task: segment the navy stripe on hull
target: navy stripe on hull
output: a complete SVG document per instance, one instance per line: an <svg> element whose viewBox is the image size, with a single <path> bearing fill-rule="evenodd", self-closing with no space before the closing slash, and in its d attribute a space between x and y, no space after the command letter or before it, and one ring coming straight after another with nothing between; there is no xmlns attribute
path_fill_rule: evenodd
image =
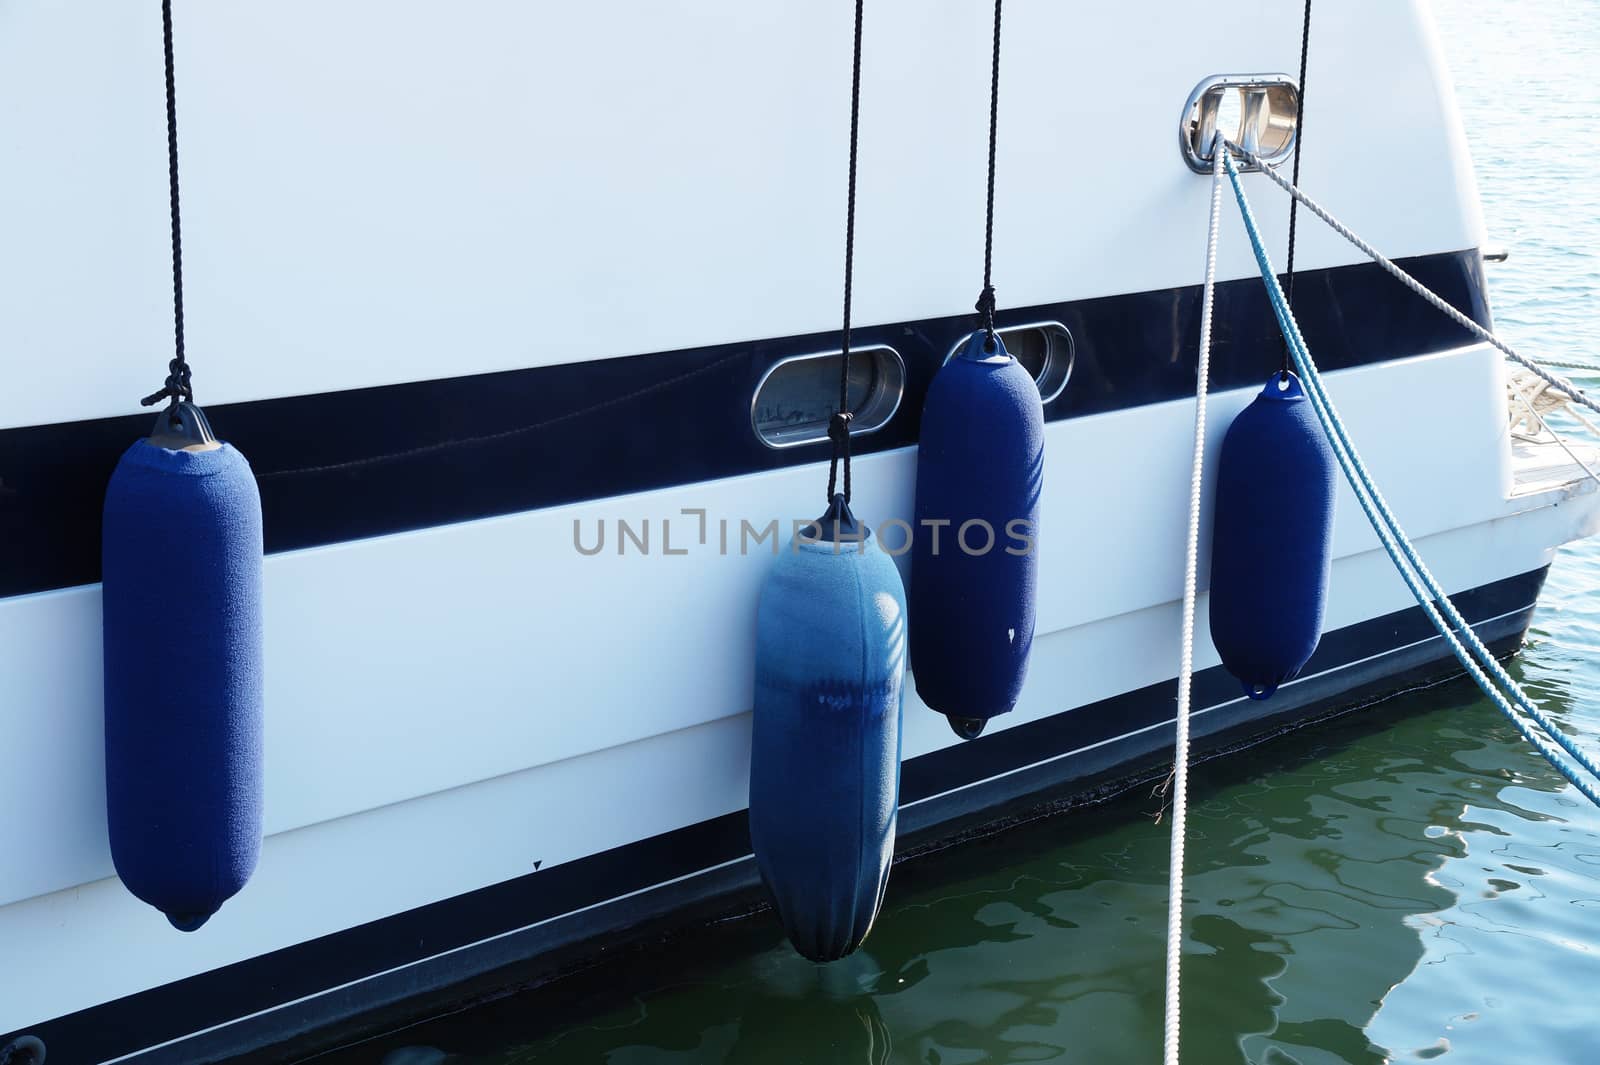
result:
<svg viewBox="0 0 1600 1065"><path fill-rule="evenodd" d="M1177 678L1110 697L1078 711L1063 713L982 737L981 742L949 747L908 761L902 770L901 802L907 804L1035 762L1057 753L1079 749L1119 735L1171 722L1177 701ZM1326 634L1301 675L1308 678L1437 635L1421 609L1411 609ZM1536 598L1543 579L1542 569L1530 593L1528 582L1532 575L1488 585L1452 598L1474 624L1527 607ZM1203 709L1243 698L1240 683L1219 666L1198 671L1193 678L1192 705ZM1170 727L1157 738L1162 746L1171 747L1173 731ZM1274 707L1272 700L1255 705L1264 712Z"/></svg>
<svg viewBox="0 0 1600 1065"><path fill-rule="evenodd" d="M248 457L260 480L267 551L276 552L825 460L826 443L775 451L758 442L749 425L750 396L766 370L782 358L837 347L838 334L826 333L207 408L213 427ZM100 514L105 484L123 449L149 431L154 415L146 414L0 431L0 598L98 581ZM1077 358L1063 395L1044 408L1049 421L1191 396L1201 290L1192 286L1002 311L1000 325L1057 319L1073 332ZM1297 274L1296 311L1325 371L1446 350L1473 338L1370 263ZM1261 283L1247 278L1217 286L1211 377L1215 390L1256 385L1280 362L1281 342ZM926 387L951 346L974 326L971 315L856 328L856 345L890 344L907 363L906 397L889 425L857 442L858 454L915 444ZM1490 323L1476 250L1400 260L1408 271L1481 324Z"/></svg>
<svg viewBox="0 0 1600 1065"><path fill-rule="evenodd" d="M212 1045L205 1053L188 1044L173 1048L173 1061L205 1060L283 1039L452 984L520 960L508 951L542 951L562 943L555 931L533 948L516 939L531 925L742 859L750 854L746 818L742 812L690 826L99 1005L26 1029L46 1042L52 1061L93 1062L115 1058L384 973L361 992L343 991L321 1007L305 1003L205 1037ZM972 813L953 804L940 811L935 797L977 785L1058 756L1031 790L1066 787L1100 770L1076 753L1091 747L1111 748L1143 728L1140 752L1122 751L1117 764L1125 774L1141 756L1171 747L1167 731L1155 727L1172 719L1176 681L1171 679L910 760L903 767L902 804L918 811L917 843L937 836L936 825ZM1306 673L1308 686L1321 680L1333 687L1292 710L1301 719L1394 690L1397 674L1439 679L1456 670L1420 609L1411 608L1326 634ZM1458 594L1457 606L1498 651L1516 646L1527 624L1547 571L1540 569ZM1195 674L1195 706L1210 707L1236 699L1240 688L1219 666ZM1421 643L1423 666L1373 663L1374 656ZM612 916L567 938L588 938L638 922L638 914ZM1248 703L1259 732L1275 703ZM497 954L475 963L473 953L494 937ZM738 886L754 882L750 863L740 862ZM1370 669L1363 681L1344 671L1359 663Z"/></svg>

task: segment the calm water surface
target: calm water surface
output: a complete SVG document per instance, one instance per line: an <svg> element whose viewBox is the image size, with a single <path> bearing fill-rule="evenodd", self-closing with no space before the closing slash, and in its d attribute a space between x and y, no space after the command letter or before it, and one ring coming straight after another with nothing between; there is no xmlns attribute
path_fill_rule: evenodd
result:
<svg viewBox="0 0 1600 1065"><path fill-rule="evenodd" d="M1319 1065L1443 1059L1449 1063L1600 1062L1600 818L1464 683L1408 698L1196 771L1189 851L1190 952L1186 958L1184 1060L1191 1065ZM341 1061L415 1065L486 1063L925 1065L1013 1062L1147 1062L1160 1060L1168 832L1149 817L1157 802L1140 793L1101 809L1035 825L926 860L897 883L865 951L822 971L791 954L772 919L740 922L693 945L667 945L589 978L427 1025L341 1056ZM1600 188L1593 176L1600 135L1600 3L1437 1L1435 7L1467 120L1491 241L1509 246L1511 261L1488 269L1498 324L1521 350L1600 360ZM1512 670L1592 750L1600 740L1600 544L1566 548L1553 566L1527 650ZM1310 137L1315 137L1315 84L1310 87Z"/></svg>

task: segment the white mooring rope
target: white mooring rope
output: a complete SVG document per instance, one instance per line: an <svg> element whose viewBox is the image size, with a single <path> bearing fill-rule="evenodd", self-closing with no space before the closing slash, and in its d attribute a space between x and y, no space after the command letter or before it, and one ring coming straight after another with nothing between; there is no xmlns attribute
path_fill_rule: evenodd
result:
<svg viewBox="0 0 1600 1065"><path fill-rule="evenodd" d="M1492 333L1456 309L1355 234L1254 155L1219 135L1213 148L1213 176L1197 369L1196 416L1182 615L1181 660L1178 685L1172 801L1163 1060L1164 1065L1178 1065L1181 1024L1180 983L1183 930L1183 896L1187 810L1187 779L1194 634L1208 380L1221 193L1229 150L1252 163L1336 231L1427 302L1576 403L1600 412L1600 405L1572 383L1521 356ZM1463 663L1529 741L1586 794L1600 803L1600 796L1585 786L1503 701L1456 640L1423 591L1413 586L1419 601ZM1314 370L1300 359L1298 330L1286 330L1286 342L1315 388ZM1281 298L1259 242L1255 246L1270 293ZM1233 179L1253 242L1258 240L1237 179ZM1538 423L1548 430L1533 402L1514 388ZM1409 585L1413 581L1393 549L1390 553ZM1547 732L1555 731L1535 710L1529 711ZM1353 476L1351 481L1365 509L1368 504ZM1490 668L1503 677L1497 662L1489 661ZM1471 629L1461 623L1468 639L1476 638ZM1382 538L1376 514L1367 510ZM1512 683L1522 705L1528 701ZM1338 453L1339 440L1330 439Z"/></svg>
<svg viewBox="0 0 1600 1065"><path fill-rule="evenodd" d="M1213 150L1213 176L1198 354L1193 466L1191 477L1182 616L1181 655L1177 700L1171 827L1163 1062L1167 1065L1178 1065L1180 1028L1180 978L1183 935L1183 903L1187 798L1187 775L1190 741L1189 729L1205 438L1207 424L1206 409L1223 170L1221 136Z"/></svg>
<svg viewBox="0 0 1600 1065"><path fill-rule="evenodd" d="M1492 703L1539 753L1596 807L1600 807L1600 761L1575 743L1528 695L1492 654L1453 603L1404 532L1360 458L1324 387L1318 370L1274 272L1231 155L1223 160L1271 303L1307 395L1352 490L1379 539L1421 609L1465 669ZM1594 779L1585 777L1561 757L1563 750ZM1532 721L1556 746L1546 742L1523 716Z"/></svg>
<svg viewBox="0 0 1600 1065"><path fill-rule="evenodd" d="M1461 312L1374 248L1260 159L1257 155L1228 140L1227 146L1235 154L1248 161L1347 240L1407 287L1454 321L1550 385L1572 397L1572 401L1600 413L1600 404L1569 379L1551 372L1536 362L1520 355L1492 332Z"/></svg>
<svg viewBox="0 0 1600 1065"><path fill-rule="evenodd" d="M1595 435L1600 435L1600 428L1572 408L1572 397L1523 370L1514 369L1508 374L1507 389L1510 397L1520 403L1527 412L1525 416L1512 416L1510 423L1510 435L1515 439L1530 443L1542 444L1546 436L1552 440L1592 479L1600 484L1600 474L1585 461L1549 423L1544 414L1559 411L1576 420ZM1529 427L1526 432L1518 428L1525 424Z"/></svg>
<svg viewBox="0 0 1600 1065"><path fill-rule="evenodd" d="M1545 418L1547 414L1560 413L1576 420L1591 432L1600 435L1600 427L1573 408L1570 397L1521 368L1511 367L1506 382L1508 397L1519 402L1524 412L1519 416L1514 409L1511 413L1511 434L1514 438L1529 442L1542 442L1545 437L1555 435Z"/></svg>

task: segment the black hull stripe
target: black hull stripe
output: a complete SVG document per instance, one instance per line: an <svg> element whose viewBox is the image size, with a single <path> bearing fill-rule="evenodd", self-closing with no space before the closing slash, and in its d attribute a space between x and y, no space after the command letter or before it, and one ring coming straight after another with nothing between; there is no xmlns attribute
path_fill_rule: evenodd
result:
<svg viewBox="0 0 1600 1065"><path fill-rule="evenodd" d="M739 812L630 844L164 985L25 1029L46 1041L52 1061L95 1062L115 1058L483 941L600 903L742 859L750 853L746 817ZM907 761L902 771L903 806L1170 721L1176 690L1174 678ZM1326 634L1306 673L1323 673L1429 638L1433 629L1415 606ZM1525 625L1546 573L1541 569L1473 589L1454 597L1464 616L1474 624L1518 614L1517 632ZM1234 699L1240 693L1236 682L1217 666L1195 674L1195 706L1208 707ZM1073 756L1059 759L1050 775L1062 781L1076 777ZM1303 709L1306 715L1338 704L1336 696ZM1448 655L1440 644L1435 660Z"/></svg>
<svg viewBox="0 0 1600 1065"><path fill-rule="evenodd" d="M989 778L1056 753L1077 750L1115 736L1170 722L1178 696L1176 677L1102 700L1091 705L987 736L979 743L946 748L908 761L902 770L901 801L906 805L973 781ZM1437 635L1421 609L1412 608L1326 634L1301 675L1312 676ZM1543 570L1481 587L1452 598L1473 624L1526 607L1536 598L1543 579ZM1211 707L1242 697L1240 683L1219 666L1198 671L1193 677L1192 706Z"/></svg>
<svg viewBox="0 0 1600 1065"><path fill-rule="evenodd" d="M757 442L748 424L751 393L767 368L784 357L836 347L837 334L823 333L475 376L208 407L211 424L248 457L260 479L267 551L283 551L824 460L826 443L774 452ZM98 581L100 513L104 487L121 452L152 425L146 414L0 431L0 598ZM1010 310L999 313L1000 325L1058 319L1075 335L1077 360L1065 392L1045 409L1051 421L1191 396L1200 294L1195 286ZM1325 371L1440 351L1471 342L1468 333L1402 289L1375 265L1365 264L1297 274L1297 314ZM1255 384L1280 363L1280 342L1262 285L1250 278L1217 286L1211 384L1221 390ZM923 395L944 354L974 323L971 315L855 328L855 344L889 343L906 358L906 398L889 425L857 442L857 454L901 447L917 441ZM1480 323L1489 324L1478 253L1466 251L1400 260L1408 271Z"/></svg>

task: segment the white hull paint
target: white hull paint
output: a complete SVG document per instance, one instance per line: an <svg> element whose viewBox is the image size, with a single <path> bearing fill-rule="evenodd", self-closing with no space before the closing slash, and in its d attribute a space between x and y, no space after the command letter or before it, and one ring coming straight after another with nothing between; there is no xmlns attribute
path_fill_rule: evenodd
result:
<svg viewBox="0 0 1600 1065"><path fill-rule="evenodd" d="M536 5L490 0L442 16L423 2L180 3L176 13L188 333L200 400L209 405L824 331L838 326L851 29L848 5L701 3ZM29 164L6 169L7 196L19 205L0 244L0 359L26 361L29 388L0 391L0 428L123 414L161 380L171 328L160 20L120 0L21 0L0 11L0 141ZM1192 87L1208 74L1297 68L1301 13L1293 4L1147 7L1034 1L1007 9L995 255L1002 308L1198 284L1206 232L1207 183L1175 162L1178 114ZM901 322L966 311L981 277L991 13L966 0L872 0L865 32L855 297L857 322ZM1303 164L1302 183L1391 258L1480 247L1483 236L1471 166L1425 3L1354 0L1320 11L1308 78L1324 101ZM1309 221L1300 229L1296 264L1310 270L1360 261L1336 235ZM1286 246L1288 203L1261 176L1247 178L1270 248ZM1217 278L1253 278L1256 268L1236 222L1228 223Z"/></svg>

